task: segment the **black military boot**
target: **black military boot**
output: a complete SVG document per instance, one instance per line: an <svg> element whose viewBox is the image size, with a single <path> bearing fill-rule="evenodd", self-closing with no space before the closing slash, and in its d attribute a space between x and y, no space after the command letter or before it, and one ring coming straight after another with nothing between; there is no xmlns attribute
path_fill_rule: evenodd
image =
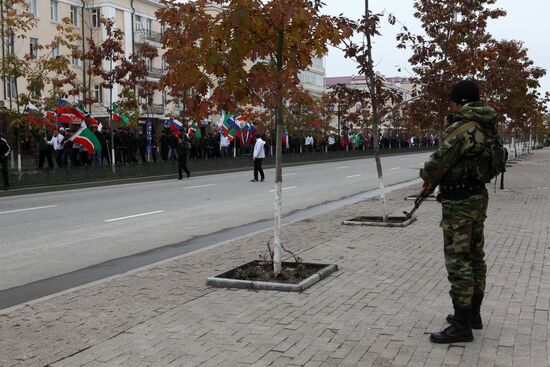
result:
<svg viewBox="0 0 550 367"><path fill-rule="evenodd" d="M474 294L472 298L472 312L470 320L471 324L471 328L478 330L483 328L483 325L480 312L480 308L483 299L483 295L478 295ZM454 321L454 314L449 314L446 318L446 322L453 323Z"/></svg>
<svg viewBox="0 0 550 367"><path fill-rule="evenodd" d="M454 322L447 328L440 332L432 333L430 336L430 341L434 343L440 343L444 344L448 343L467 342L473 341L472 329L470 324L471 308L464 309L456 308L454 316Z"/></svg>

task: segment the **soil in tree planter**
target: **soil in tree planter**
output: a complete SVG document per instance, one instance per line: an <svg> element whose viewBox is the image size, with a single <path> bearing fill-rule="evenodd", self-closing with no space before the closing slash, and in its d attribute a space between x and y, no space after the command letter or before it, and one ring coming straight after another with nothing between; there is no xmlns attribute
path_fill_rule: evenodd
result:
<svg viewBox="0 0 550 367"><path fill-rule="evenodd" d="M274 277L273 268L273 263L259 260L256 260L233 269L215 277L240 280L257 281L273 282L289 284L297 284L311 276L327 266L322 264L316 264L289 262L283 262L281 273L276 277Z"/></svg>

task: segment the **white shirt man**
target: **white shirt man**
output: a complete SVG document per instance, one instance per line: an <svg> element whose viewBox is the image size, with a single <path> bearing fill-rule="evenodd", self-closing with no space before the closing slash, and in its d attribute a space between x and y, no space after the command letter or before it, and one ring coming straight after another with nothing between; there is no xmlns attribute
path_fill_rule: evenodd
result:
<svg viewBox="0 0 550 367"><path fill-rule="evenodd" d="M263 182L265 178L264 172L262 168L262 162L265 157L265 142L261 136L257 138L254 148L253 154L254 166L254 177L250 182L258 182L258 172Z"/></svg>

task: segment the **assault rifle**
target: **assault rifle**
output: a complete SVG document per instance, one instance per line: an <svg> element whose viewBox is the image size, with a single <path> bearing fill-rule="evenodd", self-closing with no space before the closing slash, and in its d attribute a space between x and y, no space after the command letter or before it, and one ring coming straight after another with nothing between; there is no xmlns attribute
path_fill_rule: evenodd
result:
<svg viewBox="0 0 550 367"><path fill-rule="evenodd" d="M410 213L406 211L403 211L407 219L410 219L412 216L419 208L423 202L430 194L428 191L422 191L417 197L415 200L415 205L413 209L412 209Z"/></svg>

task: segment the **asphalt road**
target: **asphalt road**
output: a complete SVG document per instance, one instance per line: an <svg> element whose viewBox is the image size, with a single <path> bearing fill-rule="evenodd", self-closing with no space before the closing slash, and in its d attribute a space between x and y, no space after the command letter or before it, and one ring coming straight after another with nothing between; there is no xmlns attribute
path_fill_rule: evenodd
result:
<svg viewBox="0 0 550 367"><path fill-rule="evenodd" d="M266 170L266 181L262 183L250 183L252 172L246 172L193 177L188 180L173 180L110 186L0 198L0 291L73 271L106 261L185 241L191 238L273 217L274 169ZM355 160L296 166L283 169L283 214L379 188L374 159ZM429 153L383 157L385 184L389 185L417 178L419 169Z"/></svg>

